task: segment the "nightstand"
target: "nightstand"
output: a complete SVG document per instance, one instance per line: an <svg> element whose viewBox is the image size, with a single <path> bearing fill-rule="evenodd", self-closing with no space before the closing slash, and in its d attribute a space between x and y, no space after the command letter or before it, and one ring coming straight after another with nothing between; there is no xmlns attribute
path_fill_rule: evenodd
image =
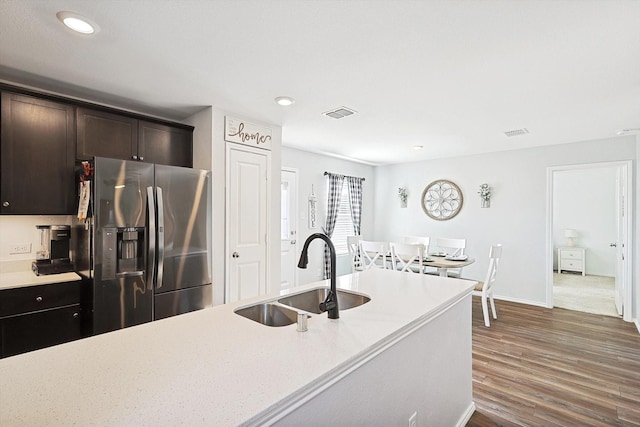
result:
<svg viewBox="0 0 640 427"><path fill-rule="evenodd" d="M561 270L581 272L584 277L586 274L586 265L585 248L575 247L558 247L558 273L563 272Z"/></svg>

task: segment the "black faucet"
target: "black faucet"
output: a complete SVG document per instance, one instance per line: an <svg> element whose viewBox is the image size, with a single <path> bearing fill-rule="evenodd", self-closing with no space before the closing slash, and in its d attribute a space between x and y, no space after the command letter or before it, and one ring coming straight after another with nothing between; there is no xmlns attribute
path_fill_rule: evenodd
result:
<svg viewBox="0 0 640 427"><path fill-rule="evenodd" d="M328 245L330 252L330 290L324 302L320 303L319 307L322 312L327 311L330 319L339 319L339 311L336 286L336 255L335 248L329 237L321 233L314 233L307 238L303 247L298 265L299 268L306 269L308 264L308 247L311 241L317 238L322 239Z"/></svg>

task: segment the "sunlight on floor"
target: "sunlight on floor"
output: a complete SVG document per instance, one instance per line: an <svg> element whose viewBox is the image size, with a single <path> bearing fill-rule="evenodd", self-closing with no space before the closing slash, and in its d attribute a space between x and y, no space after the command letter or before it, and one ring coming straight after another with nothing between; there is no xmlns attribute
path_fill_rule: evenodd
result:
<svg viewBox="0 0 640 427"><path fill-rule="evenodd" d="M554 307L563 308L597 314L619 317L615 305L614 293L615 291L614 277L596 276L589 275L584 276L568 273L554 273L553 299Z"/></svg>

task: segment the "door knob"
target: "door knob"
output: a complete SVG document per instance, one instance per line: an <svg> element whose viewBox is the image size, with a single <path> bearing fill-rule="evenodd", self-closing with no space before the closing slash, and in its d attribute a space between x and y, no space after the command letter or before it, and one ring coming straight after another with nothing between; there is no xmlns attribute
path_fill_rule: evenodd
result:
<svg viewBox="0 0 640 427"><path fill-rule="evenodd" d="M610 247L617 247L617 243L610 243Z"/></svg>
<svg viewBox="0 0 640 427"><path fill-rule="evenodd" d="M239 254L236 252L235 251L232 255L233 258L239 258Z"/></svg>
<svg viewBox="0 0 640 427"><path fill-rule="evenodd" d="M296 244L296 240L291 240L290 243L291 245L295 245Z"/></svg>
<svg viewBox="0 0 640 427"><path fill-rule="evenodd" d="M4 201L2 205L4 206L2 207L7 207L11 204L7 201Z"/></svg>

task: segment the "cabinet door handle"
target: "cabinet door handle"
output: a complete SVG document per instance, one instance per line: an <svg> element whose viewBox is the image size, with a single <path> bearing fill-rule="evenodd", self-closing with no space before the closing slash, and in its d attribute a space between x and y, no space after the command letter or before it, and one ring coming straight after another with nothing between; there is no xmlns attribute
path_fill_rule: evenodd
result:
<svg viewBox="0 0 640 427"><path fill-rule="evenodd" d="M232 255L233 258L239 258L240 255L236 252L235 251Z"/></svg>
<svg viewBox="0 0 640 427"><path fill-rule="evenodd" d="M610 247L617 247L617 243L610 243Z"/></svg>
<svg viewBox="0 0 640 427"><path fill-rule="evenodd" d="M138 160L138 156L134 155L132 157L133 160Z"/></svg>
<svg viewBox="0 0 640 427"><path fill-rule="evenodd" d="M7 201L4 201L2 205L4 206L2 207L9 207L10 205L11 204Z"/></svg>
<svg viewBox="0 0 640 427"><path fill-rule="evenodd" d="M43 300L44 299L40 296L37 296L36 299L37 302L42 302Z"/></svg>
<svg viewBox="0 0 640 427"><path fill-rule="evenodd" d="M141 155L139 158L140 161L143 161L144 159L143 155L142 157Z"/></svg>
<svg viewBox="0 0 640 427"><path fill-rule="evenodd" d="M77 318L79 317L79 313L78 312L74 312L76 313L73 313L73 318Z"/></svg>

